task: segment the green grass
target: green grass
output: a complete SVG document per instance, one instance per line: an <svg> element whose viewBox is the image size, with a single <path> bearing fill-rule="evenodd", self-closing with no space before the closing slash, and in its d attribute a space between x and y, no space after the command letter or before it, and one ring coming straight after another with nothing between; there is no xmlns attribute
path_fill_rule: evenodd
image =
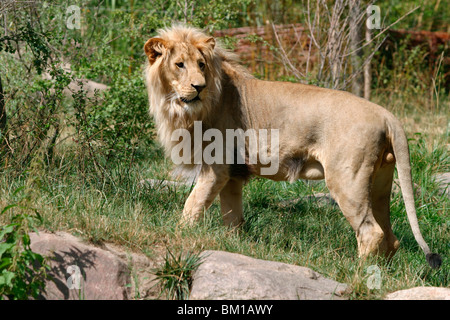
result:
<svg viewBox="0 0 450 320"><path fill-rule="evenodd" d="M154 270L158 283L161 289L161 296L165 294L168 299L175 300L186 300L189 298L190 290L192 283L192 274L198 267L202 263L202 259L198 253L193 253L189 252L185 254L181 252L177 257L169 250L167 250L166 256L161 267Z"/></svg>
<svg viewBox="0 0 450 320"><path fill-rule="evenodd" d="M450 286L448 257L450 252L448 235L449 219L448 215L449 199L439 193L432 175L437 172L449 171L448 151L439 143L430 148L426 145L423 137L417 135L416 140L410 142L414 181L420 186L420 196L416 199L419 221L423 235L433 250L443 256L443 266L438 270L432 270L428 267L423 254L414 239L406 216L401 195L394 194L391 204L393 229L401 243L400 249L390 262L375 257L363 262L357 256L357 247L354 233L337 206L323 205L304 197L313 193L327 191L324 182L312 185L300 180L292 184L283 182L278 183L262 179L253 179L244 187L244 213L246 222L240 230L231 230L222 226L219 201L215 201L202 222L189 229L181 229L177 227L183 206L190 190L185 187L153 187L140 183L141 179L156 178L169 178L170 164L157 153L153 159L127 167L119 167L110 170L108 182L94 177L82 179L78 175L67 173L61 176L57 170L38 176L30 172L14 179L4 174L1 178L0 196L2 207L26 199L37 208L43 219L42 228L54 231L65 230L96 243L111 242L145 253L149 256L161 255L161 246L169 249L175 257L184 252L198 253L208 249L235 252L258 258L278 261L310 267L325 276L350 285L352 289L350 299L380 299L387 293L397 290L417 286ZM375 264L381 269L382 285L381 290L368 290L367 285L367 267ZM18 207L8 210L9 215L17 213ZM22 185L27 187L17 193L13 192ZM8 220L8 214L0 218Z"/></svg>

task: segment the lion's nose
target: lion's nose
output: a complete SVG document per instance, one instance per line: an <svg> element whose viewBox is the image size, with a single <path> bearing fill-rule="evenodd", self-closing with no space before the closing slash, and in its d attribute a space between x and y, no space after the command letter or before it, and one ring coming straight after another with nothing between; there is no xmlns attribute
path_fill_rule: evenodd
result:
<svg viewBox="0 0 450 320"><path fill-rule="evenodd" d="M195 88L198 93L199 93L207 86L205 85L199 85L191 84L192 87Z"/></svg>

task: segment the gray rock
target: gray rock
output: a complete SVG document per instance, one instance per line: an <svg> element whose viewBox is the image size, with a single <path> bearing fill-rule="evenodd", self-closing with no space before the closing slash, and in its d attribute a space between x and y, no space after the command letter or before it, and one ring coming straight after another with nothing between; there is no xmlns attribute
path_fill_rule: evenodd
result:
<svg viewBox="0 0 450 320"><path fill-rule="evenodd" d="M193 281L190 299L196 300L205 299L219 300L226 299L234 299L238 300L249 299L307 300L325 300L334 299L339 300L346 299L343 295L347 287L346 285L326 278L308 268L277 262L256 259L239 254L217 251L206 251L202 253L203 262L193 275Z"/></svg>
<svg viewBox="0 0 450 320"><path fill-rule="evenodd" d="M442 193L446 193L449 198L450 198L450 172L446 172L448 173L435 174L435 179L439 186L439 188Z"/></svg>
<svg viewBox="0 0 450 320"><path fill-rule="evenodd" d="M76 79L71 81L67 88L64 89L64 94L68 97L72 97L72 92L79 92L82 88L86 93L87 97L91 98L95 96L95 92L97 91L99 92L108 90L109 88L107 85L100 83L87 79ZM60 67L67 73L72 74L71 65L67 63L63 63ZM44 72L42 75L43 78L47 80L53 79L49 72Z"/></svg>
<svg viewBox="0 0 450 320"><path fill-rule="evenodd" d="M61 232L54 234L40 232L39 234L33 233L30 234L31 244L31 249L35 252L48 257L51 268L49 275L54 279L47 281L45 291L41 295L40 299L59 300L76 300L80 299L89 300L119 300L128 299L130 296L129 284L131 283L130 275L130 271L126 263L125 263L114 254L106 250L86 244L77 238L69 234Z"/></svg>
<svg viewBox="0 0 450 320"><path fill-rule="evenodd" d="M450 300L450 289L442 287L416 287L408 289L397 291L386 295L385 300Z"/></svg>
<svg viewBox="0 0 450 320"><path fill-rule="evenodd" d="M163 263L163 259L165 251L165 247L160 247L154 246L153 248L154 254L151 259L142 253L130 252L122 247L114 244L105 243L105 249L111 252L127 264L130 270L132 280L130 286L129 284L131 295L130 299L160 299L165 297L160 295L160 288L157 284L157 279L154 273L154 269Z"/></svg>

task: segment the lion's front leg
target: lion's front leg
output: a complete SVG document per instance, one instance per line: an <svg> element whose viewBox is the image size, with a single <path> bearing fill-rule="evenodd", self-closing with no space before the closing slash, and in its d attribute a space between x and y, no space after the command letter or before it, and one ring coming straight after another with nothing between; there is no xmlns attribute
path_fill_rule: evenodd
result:
<svg viewBox="0 0 450 320"><path fill-rule="evenodd" d="M195 186L188 198L185 204L180 224L183 226L189 226L202 218L204 211L206 211L219 193L229 180L229 177L224 168L215 166L217 167L209 167L202 169L202 170Z"/></svg>
<svg viewBox="0 0 450 320"><path fill-rule="evenodd" d="M241 180L230 179L220 193L221 209L224 225L231 227L236 227L242 224L244 220L243 218L242 197L242 193L243 181Z"/></svg>

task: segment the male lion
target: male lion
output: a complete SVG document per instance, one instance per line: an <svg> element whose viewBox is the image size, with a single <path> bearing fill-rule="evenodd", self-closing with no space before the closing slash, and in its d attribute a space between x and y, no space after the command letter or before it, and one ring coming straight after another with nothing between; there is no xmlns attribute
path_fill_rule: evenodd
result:
<svg viewBox="0 0 450 320"><path fill-rule="evenodd" d="M428 263L434 268L438 268L442 262L440 256L431 252L420 232L414 204L408 143L400 122L388 111L377 105L347 92L294 83L264 81L253 78L237 61L234 55L220 47L213 38L194 28L181 26L160 30L158 36L148 40L144 47L149 62L145 71L151 112L154 117L159 138L169 156L178 142L172 135L179 128L194 132L194 121L201 121L203 130L213 128L223 133L230 129L278 129L278 150L277 159L279 166L277 172L266 177L275 181L303 179L325 179L328 188L356 234L360 258L371 254L383 254L390 258L399 247L399 243L392 231L390 220L390 197L394 168L396 163L407 214L415 239L424 252ZM182 216L182 224L189 224L199 219L219 194L224 224L237 227L243 222L242 201L242 186L250 174L259 175L266 164L259 161L255 163L201 163L196 184L186 202ZM247 161L254 151L246 141L244 153ZM196 164L179 164L183 170L194 170ZM268 153L275 154L271 145L267 144ZM192 151L196 146L189 141ZM234 149L235 153L243 151Z"/></svg>

